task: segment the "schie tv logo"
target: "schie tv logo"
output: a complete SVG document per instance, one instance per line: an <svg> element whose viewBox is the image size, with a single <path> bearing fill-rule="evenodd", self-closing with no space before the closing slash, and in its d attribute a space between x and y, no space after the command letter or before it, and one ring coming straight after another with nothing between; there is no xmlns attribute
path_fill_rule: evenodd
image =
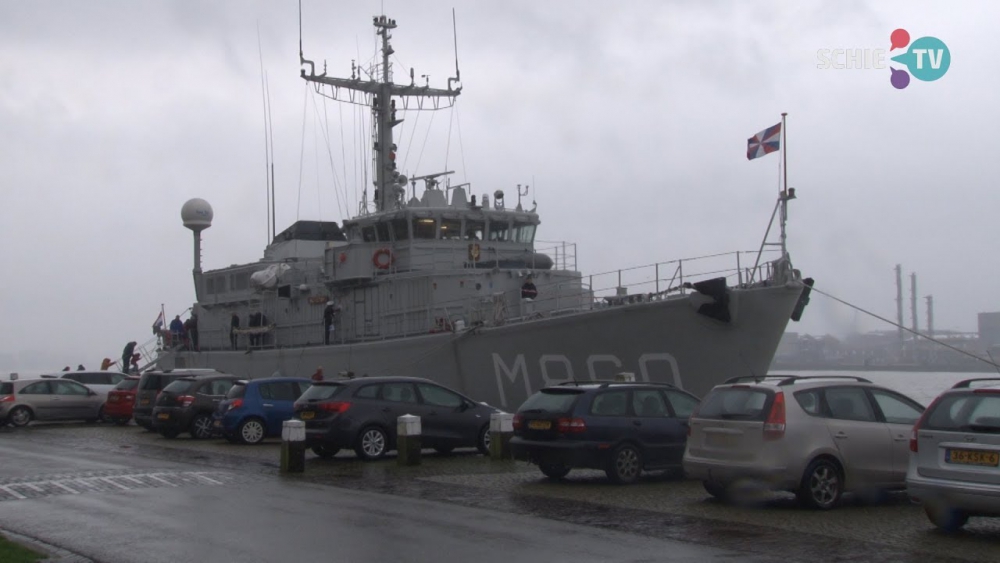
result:
<svg viewBox="0 0 1000 563"><path fill-rule="evenodd" d="M890 51L909 46L907 51L890 59L907 68L903 71L888 65L890 72L890 82L896 89L905 89L910 83L911 75L921 81L935 81L944 76L950 66L950 51L943 41L935 37L927 36L918 38L911 43L908 31L904 29L897 29L890 34ZM887 69L886 58L888 52L884 49L818 49L817 56L819 69Z"/></svg>

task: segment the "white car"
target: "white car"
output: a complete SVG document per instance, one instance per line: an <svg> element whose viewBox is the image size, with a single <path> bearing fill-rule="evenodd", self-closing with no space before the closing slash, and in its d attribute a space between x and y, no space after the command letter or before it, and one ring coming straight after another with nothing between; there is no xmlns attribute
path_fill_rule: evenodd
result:
<svg viewBox="0 0 1000 563"><path fill-rule="evenodd" d="M124 373L113 371L81 371L69 371L59 372L41 376L44 378L56 378L69 379L75 381L84 385L106 399L109 392L115 388L119 382L128 377Z"/></svg>

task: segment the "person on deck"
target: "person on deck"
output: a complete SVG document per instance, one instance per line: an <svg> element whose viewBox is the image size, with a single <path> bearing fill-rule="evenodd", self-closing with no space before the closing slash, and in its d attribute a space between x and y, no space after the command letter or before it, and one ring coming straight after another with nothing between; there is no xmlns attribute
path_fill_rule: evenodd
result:
<svg viewBox="0 0 1000 563"><path fill-rule="evenodd" d="M174 346L183 345L184 341L183 339L184 335L184 324L179 315L176 315L174 320L172 320L169 326L170 332L171 332L172 342Z"/></svg>
<svg viewBox="0 0 1000 563"><path fill-rule="evenodd" d="M324 340L326 345L330 344L331 337L334 337L335 325L335 316L339 308L335 305L333 301L328 301L324 310L323 318L324 320Z"/></svg>
<svg viewBox="0 0 1000 563"><path fill-rule="evenodd" d="M198 349L198 336L197 315L193 312L188 320L184 322L184 327L187 337L187 341L190 349L197 351Z"/></svg>
<svg viewBox="0 0 1000 563"><path fill-rule="evenodd" d="M123 350L121 358L121 369L123 372L127 372L132 357L137 343L133 341L128 342Z"/></svg>
<svg viewBox="0 0 1000 563"><path fill-rule="evenodd" d="M230 337L232 349L235 350L237 349L237 344L238 336L236 332L240 326L240 322L239 315L234 311L231 317L231 326Z"/></svg>
<svg viewBox="0 0 1000 563"><path fill-rule="evenodd" d="M311 379L314 381L319 382L323 381L324 378L322 368L323 367L319 366L314 374L312 374Z"/></svg>
<svg viewBox="0 0 1000 563"><path fill-rule="evenodd" d="M533 300L537 297L538 293L537 289L533 282L533 277L529 275L526 280L521 289L521 299L529 299Z"/></svg>
<svg viewBox="0 0 1000 563"><path fill-rule="evenodd" d="M86 368L81 364L79 364L77 370L78 371L85 371Z"/></svg>

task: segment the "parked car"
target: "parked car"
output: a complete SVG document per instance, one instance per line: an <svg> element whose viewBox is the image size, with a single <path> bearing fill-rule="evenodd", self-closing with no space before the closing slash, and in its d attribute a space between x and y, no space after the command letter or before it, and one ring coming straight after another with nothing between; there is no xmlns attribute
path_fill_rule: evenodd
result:
<svg viewBox="0 0 1000 563"><path fill-rule="evenodd" d="M909 495L922 504L928 517L933 524L946 531L955 531L964 526L971 516L1000 516L1000 387L974 387L980 382L991 381L995 385L1000 382L1000 378L977 378L960 382L936 399L913 428L909 447L912 452L906 481Z"/></svg>
<svg viewBox="0 0 1000 563"><path fill-rule="evenodd" d="M178 369L176 370L148 370L141 374L133 410L133 417L138 425L148 430L154 430L152 411L157 397L161 390L173 380L182 377L223 373L213 369Z"/></svg>
<svg viewBox="0 0 1000 563"><path fill-rule="evenodd" d="M304 378L274 377L251 380L239 380L235 382L214 413L213 429L217 432L221 432L227 440L247 444L255 444L261 442L265 437L281 436L283 422L294 417L294 403L312 384L311 380Z"/></svg>
<svg viewBox="0 0 1000 563"><path fill-rule="evenodd" d="M203 439L211 437L214 433L212 425L212 415L238 378L232 375L217 374L179 377L167 384L157 396L153 410L153 424L156 431L166 438L175 438L183 432L188 432L194 439Z"/></svg>
<svg viewBox="0 0 1000 563"><path fill-rule="evenodd" d="M680 469L687 433L687 420L700 398L671 385L633 382L569 382L544 388L527 399L514 416L514 434L509 445L515 458L537 464L544 475L556 479L564 477L574 468L603 469L611 481L622 484L636 482L643 471Z"/></svg>
<svg viewBox="0 0 1000 563"><path fill-rule="evenodd" d="M475 447L485 455L489 453L490 415L500 410L471 399L455 391L426 379L403 377L366 377L315 382L294 404L295 418L305 421L307 444L319 457L330 458L343 448L352 448L362 460L376 460L396 447L397 418L405 413L421 417L421 440L424 447L446 454L459 447Z"/></svg>
<svg viewBox="0 0 1000 563"><path fill-rule="evenodd" d="M104 416L105 420L121 425L127 424L132 417L135 399L138 388L140 376L130 375L121 380L108 394L104 407Z"/></svg>
<svg viewBox="0 0 1000 563"><path fill-rule="evenodd" d="M845 491L880 494L884 491L904 488L909 455L909 431L925 409L919 403L899 393L874 384L864 378L849 376L780 376L734 378L714 388L705 398L692 416L683 465L687 475L702 480L708 493L723 500L731 496L734 483L748 482L794 493L803 505L820 509L833 509Z"/></svg>
<svg viewBox="0 0 1000 563"><path fill-rule="evenodd" d="M104 397L92 390L74 381L59 379L27 379L0 383L0 420L17 427L25 426L33 420L43 421L66 420L83 420L94 423L101 418Z"/></svg>
<svg viewBox="0 0 1000 563"><path fill-rule="evenodd" d="M113 371L71 371L67 372L58 372L45 377L53 377L72 380L82 384L101 395L106 397L115 386L127 376L127 374Z"/></svg>

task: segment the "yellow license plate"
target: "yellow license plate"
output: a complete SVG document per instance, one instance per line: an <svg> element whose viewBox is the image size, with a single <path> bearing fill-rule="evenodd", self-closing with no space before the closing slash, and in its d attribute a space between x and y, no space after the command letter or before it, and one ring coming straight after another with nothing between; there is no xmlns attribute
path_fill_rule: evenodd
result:
<svg viewBox="0 0 1000 563"><path fill-rule="evenodd" d="M975 465L988 466L996 466L1000 465L1000 452L992 452L972 450L954 449L948 449L946 461L953 464Z"/></svg>
<svg viewBox="0 0 1000 563"><path fill-rule="evenodd" d="M146 405L150 404L150 400L148 399L142 399L140 403L142 405Z"/></svg>
<svg viewBox="0 0 1000 563"><path fill-rule="evenodd" d="M169 413L161 413L157 415L157 418L161 420L168 420L170 417Z"/></svg>
<svg viewBox="0 0 1000 563"><path fill-rule="evenodd" d="M213 424L216 427L221 427L222 425L222 424L221 420L215 420Z"/></svg>
<svg viewBox="0 0 1000 563"><path fill-rule="evenodd" d="M315 413L311 411L305 411L300 413L300 419L305 420L309 420L314 418L315 417Z"/></svg>
<svg viewBox="0 0 1000 563"><path fill-rule="evenodd" d="M551 428L551 421L537 420L529 421L528 426L529 429L538 430L547 430Z"/></svg>

